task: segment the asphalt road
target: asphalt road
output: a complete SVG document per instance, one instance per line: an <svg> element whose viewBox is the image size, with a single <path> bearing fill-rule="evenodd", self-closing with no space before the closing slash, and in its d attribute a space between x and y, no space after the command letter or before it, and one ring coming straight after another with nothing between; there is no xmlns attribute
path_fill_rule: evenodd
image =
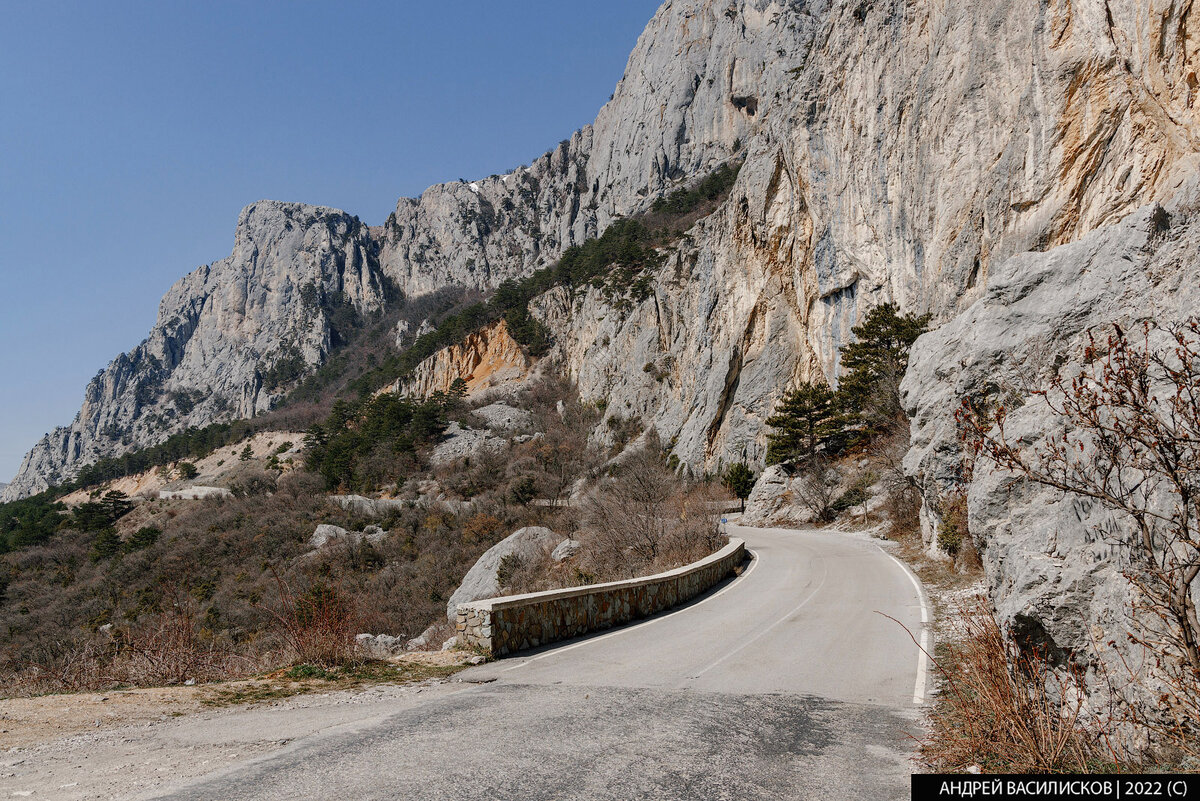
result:
<svg viewBox="0 0 1200 801"><path fill-rule="evenodd" d="M908 633L886 613L920 636L924 612L922 594L908 570L868 540L837 534L731 527L731 534L744 538L755 557L745 572L686 606L629 627L504 659L460 674L462 681L404 710L303 739L266 759L231 767L163 797L174 799L492 799L907 799L913 731L925 689L925 664Z"/></svg>

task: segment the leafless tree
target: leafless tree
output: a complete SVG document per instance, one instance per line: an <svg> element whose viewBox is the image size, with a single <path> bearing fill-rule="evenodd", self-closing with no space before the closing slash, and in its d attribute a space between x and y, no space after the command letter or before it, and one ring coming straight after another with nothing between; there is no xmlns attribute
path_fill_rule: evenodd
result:
<svg viewBox="0 0 1200 801"><path fill-rule="evenodd" d="M603 482L586 506L585 519L597 545L603 550L615 552L628 551L639 563L650 564L657 559L660 547L673 523L662 514L668 502L681 488L680 479L662 463L658 455L646 448L631 455L621 466L617 475Z"/></svg>
<svg viewBox="0 0 1200 801"><path fill-rule="evenodd" d="M833 520L836 515L833 505L838 493L839 477L830 460L822 455L817 455L806 462L798 478L793 483L793 494L819 521L826 522Z"/></svg>

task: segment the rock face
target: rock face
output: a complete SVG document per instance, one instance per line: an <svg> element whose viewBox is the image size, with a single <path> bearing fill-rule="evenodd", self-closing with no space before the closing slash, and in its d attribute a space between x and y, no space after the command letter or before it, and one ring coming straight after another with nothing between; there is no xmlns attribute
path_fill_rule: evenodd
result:
<svg viewBox="0 0 1200 801"><path fill-rule="evenodd" d="M540 527L526 527L520 529L485 552L472 567L447 603L447 617L452 622L457 620L457 608L459 604L500 595L501 587L497 574L505 557L514 556L523 561L540 558L561 542L561 538L548 528Z"/></svg>
<svg viewBox="0 0 1200 801"><path fill-rule="evenodd" d="M318 363L333 339L326 315L296 300L309 281L365 310L382 303L382 275L410 296L451 285L485 288L553 262L566 247L602 231L614 218L643 210L666 191L689 184L734 157L746 160L729 200L671 249L650 298L628 310L615 309L596 290L552 293L536 305L557 340L557 353L587 400L606 400L610 415L639 416L695 471L764 455L763 421L789 383L821 374L836 380L838 349L865 310L886 299L945 321L981 296L995 266L1016 253L1067 243L1154 200L1165 201L1196 167L1200 140L1195 99L1200 12L1189 3L1150 8L1144 0L1053 0L1037 5L1006 0L980 5L847 0L671 0L661 6L636 45L612 99L589 125L527 167L506 175L434 186L417 199L403 199L375 236L339 211L260 203L244 212L234 257L183 279L164 301L160 322L144 345L114 362L91 386L77 422L38 443L6 497L25 495L106 454L162 439L171 429L268 408L273 392L255 375L295 347L305 365ZM184 391L198 393L188 411L168 399Z"/></svg>
<svg viewBox="0 0 1200 801"><path fill-rule="evenodd" d="M1033 447L1064 430L1064 423L1032 392L1045 388L1055 373L1069 379L1078 374L1089 331L1106 336L1105 328L1115 322L1132 331L1141 320L1177 321L1200 313L1196 258L1200 242L1200 220L1192 204L1170 215L1155 203L1136 212L1122 222L1046 252L1019 254L994 268L983 296L958 318L917 340L902 388L905 405L913 424L912 446L904 465L920 482L926 503L922 514L927 542L935 548L940 500L961 481L963 457L957 441L954 413L964 397L1002 399L1010 411L1006 424L1009 440ZM1020 639L1026 637L1083 661L1104 660L1118 686L1128 677L1121 660L1139 666L1145 656L1117 633L1131 630L1131 595L1119 568L1124 550L1096 529L1112 519L1099 506L1024 482L979 460L967 488L969 528L982 556L990 592L1003 625Z"/></svg>
<svg viewBox="0 0 1200 801"><path fill-rule="evenodd" d="M611 411L652 423L685 464L712 469L744 454L754 461L764 454L763 421L780 393L797 378L837 375L837 350L866 309L887 299L945 320L980 296L994 266L1016 252L1051 248L1122 217L1152 199L1169 197L1196 165L1198 129L1189 80L1196 67L1195 10L1170 5L1151 15L1144 2L1002 3L986 5L828 2L799 4L671 2L663 6L631 60L622 90L632 91L635 68L665 108L673 108L671 85L690 73L693 85L723 84L725 107L743 112L740 134L746 161L728 203L696 226L670 255L651 298L626 313L607 306L596 291L544 298L541 309L586 400L605 398ZM700 97L686 102L682 139L716 135L712 106Z"/></svg>
<svg viewBox="0 0 1200 801"><path fill-rule="evenodd" d="M506 322L501 320L470 335L460 344L444 348L418 364L411 376L396 383L392 390L405 394L426 397L438 391L449 392L455 381L460 379L465 382L468 395L517 383L528 376L533 362L509 333Z"/></svg>
<svg viewBox="0 0 1200 801"><path fill-rule="evenodd" d="M335 343L337 332L331 319L336 304L347 304L360 314L379 310L385 301L384 280L378 269L377 248L358 219L333 209L263 200L242 210L231 257L201 268L179 280L163 298L155 326L141 345L116 359L89 383L82 408L71 426L57 429L33 447L3 497L6 501L41 491L54 482L72 478L81 467L107 456L158 443L177 430L228 419L249 417L270 407L278 390L270 384L272 368L288 360L299 370L319 364Z"/></svg>

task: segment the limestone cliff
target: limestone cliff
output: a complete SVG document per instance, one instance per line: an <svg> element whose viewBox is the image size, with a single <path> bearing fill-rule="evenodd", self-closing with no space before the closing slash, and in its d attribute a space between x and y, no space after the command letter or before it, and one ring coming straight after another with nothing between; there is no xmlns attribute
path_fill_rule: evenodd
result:
<svg viewBox="0 0 1200 801"><path fill-rule="evenodd" d="M1154 203L1117 224L1043 253L1025 253L1009 259L994 270L984 296L959 317L917 341L902 389L913 424L913 445L905 465L920 482L926 502L922 515L927 543L935 549L940 503L970 473L967 489L969 528L982 555L991 595L1006 629L1086 663L1101 658L1118 684L1124 684L1126 666L1139 667L1146 655L1114 633L1131 630L1132 594L1120 571L1129 556L1111 537L1097 535L1102 525L1115 521L1118 530L1130 526L1127 520L1115 520L1099 505L1027 483L978 459L966 472L954 415L963 398L989 399L1010 409L1006 423L1009 440L1033 447L1064 431L1064 423L1036 394L1057 374L1069 380L1080 371L1089 332L1105 336L1114 322L1133 332L1143 319L1169 323L1200 314L1196 254L1200 244L1200 217L1191 206L1168 213ZM1103 675L1088 675L1103 685Z"/></svg>
<svg viewBox="0 0 1200 801"><path fill-rule="evenodd" d="M182 428L250 416L269 408L279 389L269 385L272 368L285 359L314 367L329 351L336 332L330 317L335 306L347 304L361 314L380 309L385 299L383 277L378 268L377 247L357 218L329 208L265 201L250 205L240 214L231 257L193 271L175 284L161 301L157 322L144 343L115 359L89 383L81 410L70 426L56 429L41 440L25 458L18 474L1 496L7 500L38 492L55 482L73 477L80 468L101 458L159 442Z"/></svg>
<svg viewBox="0 0 1200 801"><path fill-rule="evenodd" d="M838 349L864 310L886 299L944 320L980 296L996 263L1025 250L1044 250L1115 221L1152 199L1169 197L1195 168L1199 137L1194 98L1198 13L1190 5L1095 1L1030 5L1005 2L983 6L925 3L667 3L650 29L676 32L634 52L622 89L638 74L691 78L694 86L723 85L725 107L742 113L746 162L729 202L697 226L671 254L652 298L626 314L608 307L595 295L546 297L541 307L586 398L607 398L611 409L653 422L681 459L696 467L763 454L763 419L784 387L796 379L821 373L836 379Z"/></svg>

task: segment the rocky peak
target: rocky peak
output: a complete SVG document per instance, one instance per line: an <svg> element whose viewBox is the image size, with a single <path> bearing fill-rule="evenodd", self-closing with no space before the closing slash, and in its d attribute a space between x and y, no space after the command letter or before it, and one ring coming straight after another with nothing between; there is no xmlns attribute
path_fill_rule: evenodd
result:
<svg viewBox="0 0 1200 801"><path fill-rule="evenodd" d="M271 378L283 361L297 371L320 364L338 335L331 318L338 304L347 304L361 314L379 310L385 302L385 280L378 267L377 246L359 220L336 209L260 200L240 213L232 256L193 271L170 288L159 305L158 319L147 338L134 349L117 357L88 384L81 410L72 424L46 435L26 457L18 474L0 497L12 500L44 489L51 483L71 479L82 466L128 450L155 444L185 427L250 416L269 409L282 390Z"/></svg>
<svg viewBox="0 0 1200 801"><path fill-rule="evenodd" d="M449 284L486 288L553 262L568 247L602 232L613 220L642 210L664 190L704 174L730 158L751 136L774 105L768 98L758 98L766 72L777 69L782 59L802 52L807 37L782 22L788 4L757 1L738 3L706 1L665 3L640 37L611 100L593 122L526 167L472 182L439 183L415 199L401 199L383 229L383 269L409 294L421 294Z"/></svg>

